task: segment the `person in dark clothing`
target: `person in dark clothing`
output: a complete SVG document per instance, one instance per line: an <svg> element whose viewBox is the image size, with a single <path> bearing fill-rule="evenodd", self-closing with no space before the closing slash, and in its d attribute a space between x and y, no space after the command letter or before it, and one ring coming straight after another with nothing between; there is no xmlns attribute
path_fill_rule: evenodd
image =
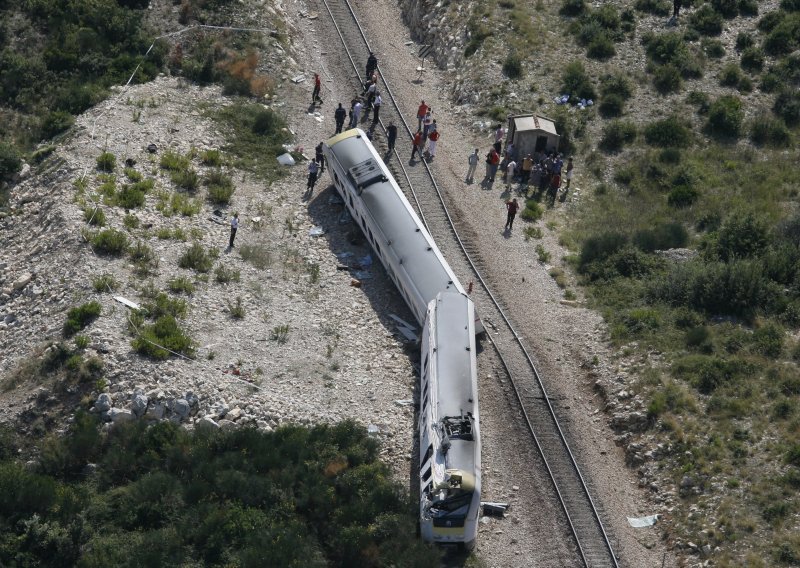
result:
<svg viewBox="0 0 800 568"><path fill-rule="evenodd" d="M379 114L382 103L382 98L379 92L376 95L372 104L373 108L373 118L372 123L374 124L378 122L379 118Z"/></svg>
<svg viewBox="0 0 800 568"><path fill-rule="evenodd" d="M515 198L510 201L506 201L507 213L507 220L504 228L510 231L513 227L513 223L516 215L519 209L519 205L517 199Z"/></svg>
<svg viewBox="0 0 800 568"><path fill-rule="evenodd" d="M336 131L334 132L337 134L342 132L343 125L347 114L343 107L342 103L339 103L338 107L335 112Z"/></svg>
<svg viewBox="0 0 800 568"><path fill-rule="evenodd" d="M680 9L682 5L682 1L680 0L673 0L673 18L676 19L678 18Z"/></svg>
<svg viewBox="0 0 800 568"><path fill-rule="evenodd" d="M316 160L310 162L308 168L307 191L308 195L312 192L317 180L318 176L319 168Z"/></svg>
<svg viewBox="0 0 800 568"><path fill-rule="evenodd" d="M318 101L322 103L320 96L321 86L321 80L319 75L315 73L314 76L314 87L312 95L312 104L314 104Z"/></svg>
<svg viewBox="0 0 800 568"><path fill-rule="evenodd" d="M366 64L366 77L369 79L379 64L376 56L371 51Z"/></svg>
<svg viewBox="0 0 800 568"><path fill-rule="evenodd" d="M323 151L323 144L321 141L315 148L315 160L320 166L320 174L324 172L325 167L325 163Z"/></svg>
<svg viewBox="0 0 800 568"><path fill-rule="evenodd" d="M397 128L392 121L388 123L387 130L387 136L388 148L390 152L394 149L397 136Z"/></svg>
<svg viewBox="0 0 800 568"><path fill-rule="evenodd" d="M234 248L234 242L238 227L239 222L238 217L238 213L234 213L233 217L232 217L230 225L231 227L229 243L229 248Z"/></svg>
<svg viewBox="0 0 800 568"><path fill-rule="evenodd" d="M413 160L418 151L421 157L421 145L423 141L422 132L418 130L415 135L413 139L413 146L411 158Z"/></svg>

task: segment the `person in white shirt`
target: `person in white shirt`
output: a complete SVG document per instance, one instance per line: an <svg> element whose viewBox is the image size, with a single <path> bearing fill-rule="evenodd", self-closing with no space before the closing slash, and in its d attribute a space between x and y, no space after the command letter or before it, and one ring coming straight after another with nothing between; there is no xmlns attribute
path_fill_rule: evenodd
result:
<svg viewBox="0 0 800 568"><path fill-rule="evenodd" d="M229 243L229 248L234 248L234 242L238 227L239 222L238 217L238 212L233 215L230 223L231 229Z"/></svg>
<svg viewBox="0 0 800 568"><path fill-rule="evenodd" d="M379 114L382 102L382 98L380 94L381 93L377 93L373 102L373 118L372 123L374 124L378 122L379 118Z"/></svg>
<svg viewBox="0 0 800 568"><path fill-rule="evenodd" d="M513 184L516 173L517 165L515 161L512 158L507 165L506 174L506 180L507 190Z"/></svg>
<svg viewBox="0 0 800 568"><path fill-rule="evenodd" d="M478 162L479 155L479 149L476 148L473 154L469 154L468 161L469 166L468 171L466 178L466 182L471 183L474 181L474 174L476 170Z"/></svg>
<svg viewBox="0 0 800 568"><path fill-rule="evenodd" d="M360 118L360 114L363 107L362 103L359 101L357 101L353 108L351 128L357 128Z"/></svg>

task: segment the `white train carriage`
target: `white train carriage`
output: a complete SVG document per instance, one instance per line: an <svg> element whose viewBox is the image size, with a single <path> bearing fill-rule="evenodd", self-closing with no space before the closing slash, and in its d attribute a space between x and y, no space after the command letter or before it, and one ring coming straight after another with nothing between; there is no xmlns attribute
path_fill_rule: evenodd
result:
<svg viewBox="0 0 800 568"><path fill-rule="evenodd" d="M462 543L471 549L477 537L481 488L481 446L480 442L474 320L474 305L466 295L452 292L442 292L429 306L422 340L421 397L419 424L420 448L420 492L421 534L426 541L441 543Z"/></svg>
<svg viewBox="0 0 800 568"><path fill-rule="evenodd" d="M323 149L336 189L344 201L352 217L359 225L420 325L424 322L428 304L444 289L464 293L463 288L419 218L414 211L364 132L359 129L350 129L325 141Z"/></svg>

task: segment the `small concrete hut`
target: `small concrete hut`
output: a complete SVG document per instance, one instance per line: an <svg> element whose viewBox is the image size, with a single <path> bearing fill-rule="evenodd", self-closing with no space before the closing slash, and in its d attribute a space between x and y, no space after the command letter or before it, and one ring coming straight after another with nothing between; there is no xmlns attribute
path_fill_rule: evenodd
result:
<svg viewBox="0 0 800 568"><path fill-rule="evenodd" d="M514 143L516 157L520 157L537 152L549 152L558 150L560 136L557 132L553 121L544 117L532 114L508 116L507 142Z"/></svg>

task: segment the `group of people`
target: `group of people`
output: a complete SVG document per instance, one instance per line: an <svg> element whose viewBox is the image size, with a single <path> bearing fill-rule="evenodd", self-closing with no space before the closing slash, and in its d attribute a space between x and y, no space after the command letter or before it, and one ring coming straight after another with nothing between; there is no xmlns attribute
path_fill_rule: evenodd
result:
<svg viewBox="0 0 800 568"><path fill-rule="evenodd" d="M440 137L439 129L436 121L433 117L433 109L422 100L417 112L418 127L412 141L412 150L411 159L413 160L417 152L421 158L426 157L431 160L435 157L437 144Z"/></svg>

